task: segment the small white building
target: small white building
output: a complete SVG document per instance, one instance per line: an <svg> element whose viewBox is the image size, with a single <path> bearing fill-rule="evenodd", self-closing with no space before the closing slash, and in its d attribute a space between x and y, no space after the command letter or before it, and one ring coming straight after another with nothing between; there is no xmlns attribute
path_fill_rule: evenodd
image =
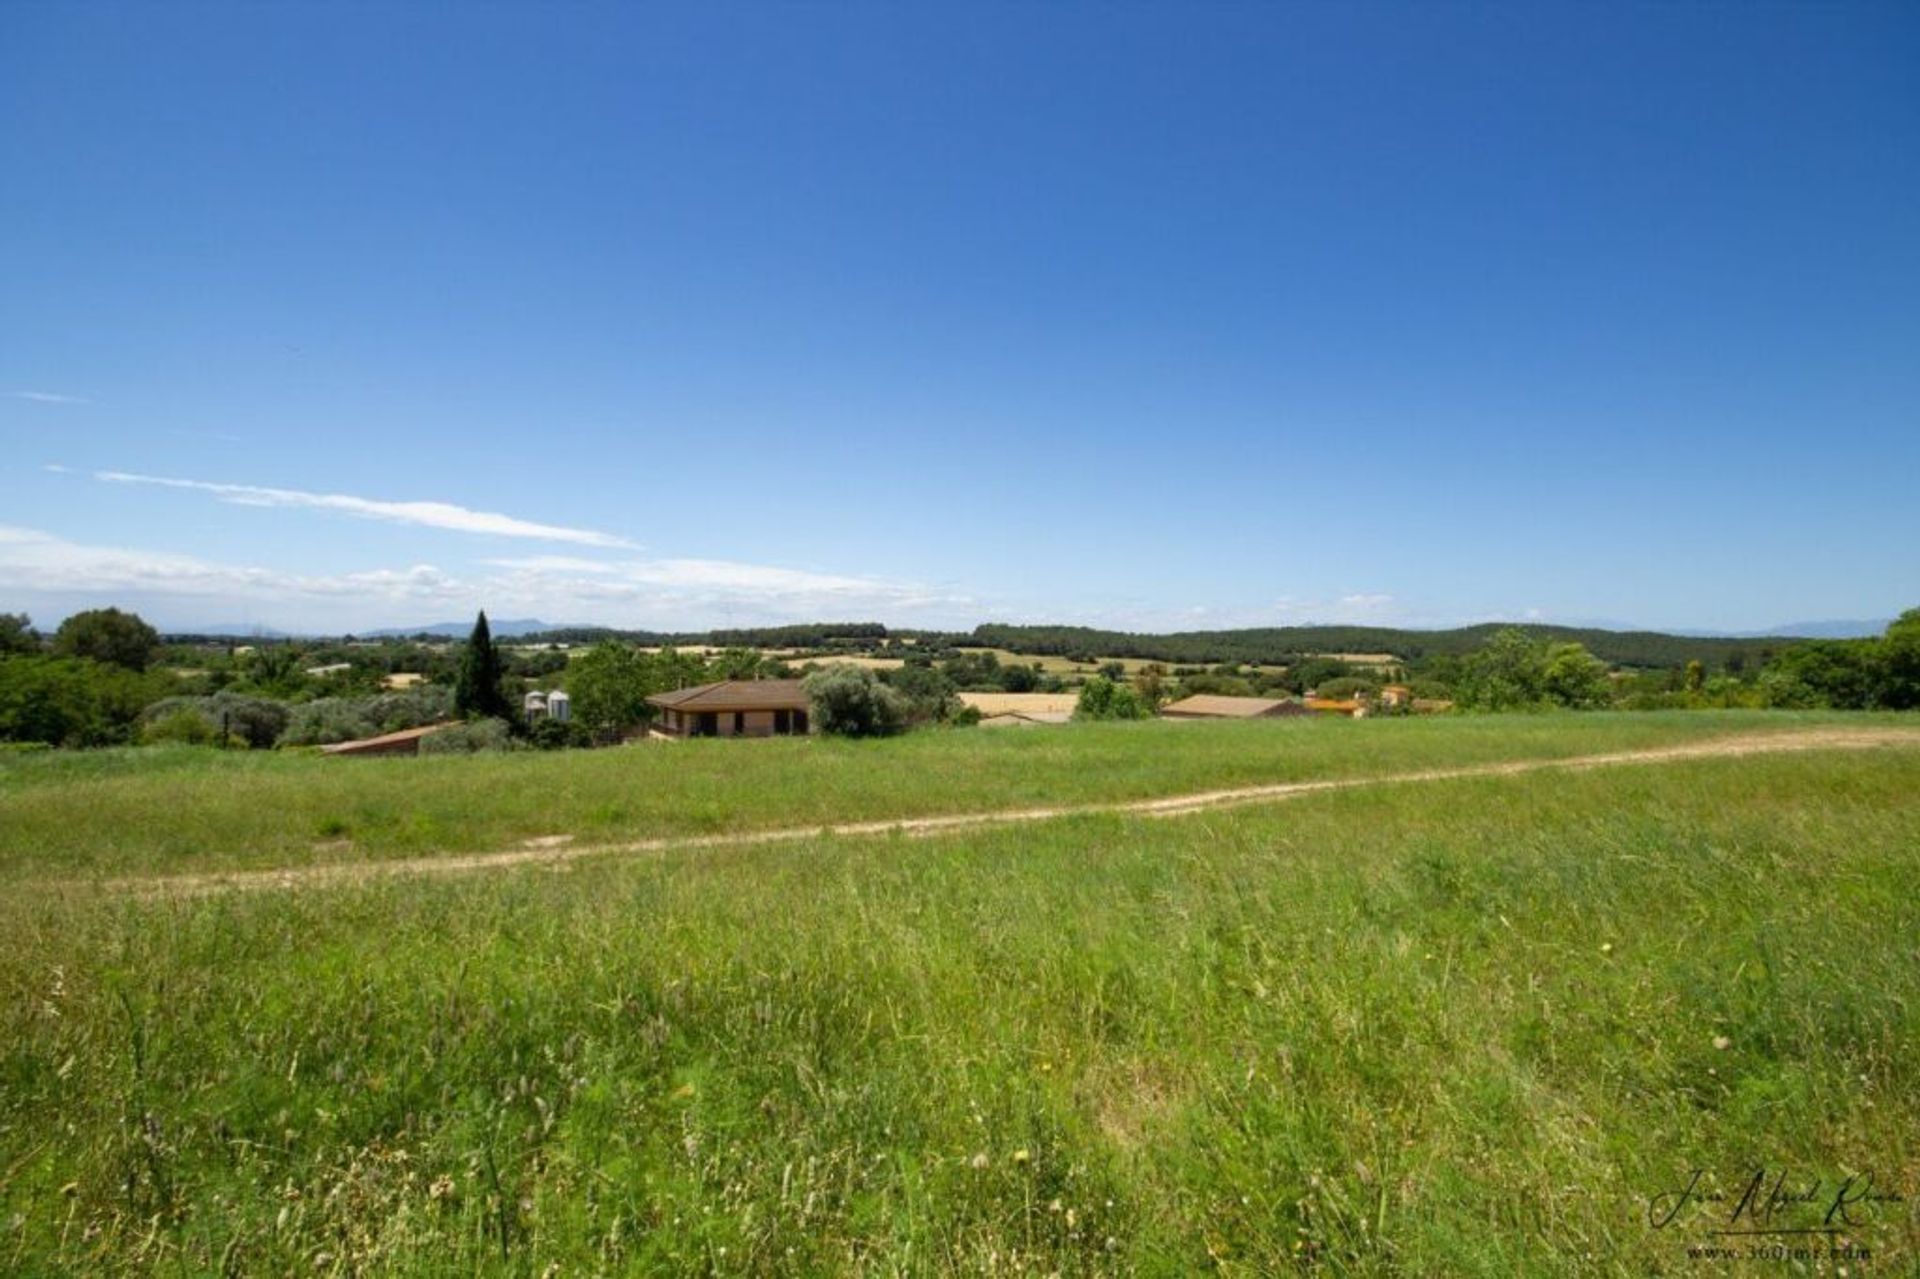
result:
<svg viewBox="0 0 1920 1279"><path fill-rule="evenodd" d="M547 713L550 718L562 722L569 722L571 717L570 696L562 690L553 690L547 696L546 701Z"/></svg>

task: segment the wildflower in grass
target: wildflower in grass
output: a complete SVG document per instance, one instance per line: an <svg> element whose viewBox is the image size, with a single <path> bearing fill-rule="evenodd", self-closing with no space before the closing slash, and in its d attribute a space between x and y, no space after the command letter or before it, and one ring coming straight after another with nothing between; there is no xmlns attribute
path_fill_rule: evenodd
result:
<svg viewBox="0 0 1920 1279"><path fill-rule="evenodd" d="M1012 1159L1015 1164L1027 1164L1030 1160L1030 1152L1024 1147L1013 1152Z"/></svg>
<svg viewBox="0 0 1920 1279"><path fill-rule="evenodd" d="M988 1155L984 1152L978 1152L973 1156L969 1162L971 1167L977 1170L984 1169L988 1167L990 1161Z"/></svg>
<svg viewBox="0 0 1920 1279"><path fill-rule="evenodd" d="M1732 1041L1728 1036L1721 1035L1715 1036L1712 1042L1715 1049L1721 1051L1727 1051L1732 1045Z"/></svg>

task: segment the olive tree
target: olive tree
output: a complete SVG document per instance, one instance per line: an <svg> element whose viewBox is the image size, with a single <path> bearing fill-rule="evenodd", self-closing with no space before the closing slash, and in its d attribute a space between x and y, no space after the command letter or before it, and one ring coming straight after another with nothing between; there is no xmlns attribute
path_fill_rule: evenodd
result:
<svg viewBox="0 0 1920 1279"><path fill-rule="evenodd" d="M821 733L853 737L883 736L899 732L906 723L908 709L904 698L877 678L871 670L846 666L835 666L814 672L805 679L804 688L811 702L814 724Z"/></svg>

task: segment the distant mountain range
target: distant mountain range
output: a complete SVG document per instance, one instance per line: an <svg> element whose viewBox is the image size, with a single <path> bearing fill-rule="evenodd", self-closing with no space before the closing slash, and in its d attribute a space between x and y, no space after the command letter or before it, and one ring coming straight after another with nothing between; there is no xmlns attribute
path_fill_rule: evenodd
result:
<svg viewBox="0 0 1920 1279"><path fill-rule="evenodd" d="M441 622L413 627L388 628L355 633L364 638L400 638L423 634L437 637L464 638L472 631L473 620ZM516 637L528 634L568 628L536 619L493 619L489 618L489 632L496 637Z"/></svg>
<svg viewBox="0 0 1920 1279"><path fill-rule="evenodd" d="M257 624L226 623L191 627L174 627L164 628L168 634L220 637L271 639L276 640L302 637L297 634Z"/></svg>
<svg viewBox="0 0 1920 1279"><path fill-rule="evenodd" d="M1802 622L1774 628L1766 631L1737 633L1736 637L1786 637L1835 639L1876 637L1882 635L1893 619L1884 618L1873 620L1835 620Z"/></svg>

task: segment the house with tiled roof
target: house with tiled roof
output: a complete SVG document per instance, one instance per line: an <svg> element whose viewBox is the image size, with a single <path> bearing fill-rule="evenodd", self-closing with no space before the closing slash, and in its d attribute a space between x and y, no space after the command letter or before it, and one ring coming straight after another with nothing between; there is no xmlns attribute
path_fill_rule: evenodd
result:
<svg viewBox="0 0 1920 1279"><path fill-rule="evenodd" d="M803 735L810 733L810 702L799 679L769 679L765 680L728 680L652 695L647 700L660 712L654 730L674 737L757 737Z"/></svg>

